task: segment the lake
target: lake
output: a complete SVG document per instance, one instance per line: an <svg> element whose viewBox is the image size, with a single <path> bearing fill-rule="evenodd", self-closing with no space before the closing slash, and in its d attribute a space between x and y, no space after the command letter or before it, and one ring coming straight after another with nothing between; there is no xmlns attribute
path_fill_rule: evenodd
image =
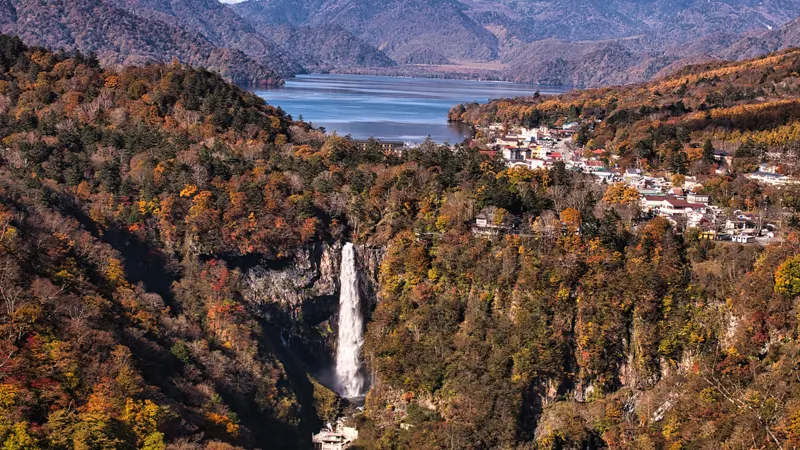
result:
<svg viewBox="0 0 800 450"><path fill-rule="evenodd" d="M483 103L490 99L532 95L538 89L543 95L564 92L556 88L511 83L372 76L315 74L298 76L287 80L283 87L256 90L255 93L272 105L280 107L294 118L302 119L326 130L357 139L375 138L410 143L421 143L429 136L436 142L461 143L470 133L463 125L447 123L447 114L451 107L457 104L475 101Z"/></svg>

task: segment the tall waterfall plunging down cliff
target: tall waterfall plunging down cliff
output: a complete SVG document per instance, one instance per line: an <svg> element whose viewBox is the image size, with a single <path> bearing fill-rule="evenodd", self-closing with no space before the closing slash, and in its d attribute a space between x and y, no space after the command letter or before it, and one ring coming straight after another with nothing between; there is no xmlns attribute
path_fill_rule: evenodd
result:
<svg viewBox="0 0 800 450"><path fill-rule="evenodd" d="M346 243L343 248L340 281L341 285L338 342L336 360L336 381L339 394L346 398L355 398L363 395L365 380L361 370L360 357L361 348L364 342L364 326L359 297L355 247L350 243Z"/></svg>

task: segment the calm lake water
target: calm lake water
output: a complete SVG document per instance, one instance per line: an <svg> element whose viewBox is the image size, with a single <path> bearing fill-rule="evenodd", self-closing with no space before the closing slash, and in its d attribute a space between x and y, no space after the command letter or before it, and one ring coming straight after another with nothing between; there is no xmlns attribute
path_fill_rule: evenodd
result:
<svg viewBox="0 0 800 450"><path fill-rule="evenodd" d="M468 135L469 131L458 125L447 123L447 112L455 104L475 101L484 103L490 99L531 95L538 89L543 94L564 92L556 88L509 83L346 75L303 75L288 80L283 87L254 91L271 104L280 107L295 118L300 118L328 131L351 136L355 139L375 138L410 143L421 143L429 136L437 142L461 143Z"/></svg>

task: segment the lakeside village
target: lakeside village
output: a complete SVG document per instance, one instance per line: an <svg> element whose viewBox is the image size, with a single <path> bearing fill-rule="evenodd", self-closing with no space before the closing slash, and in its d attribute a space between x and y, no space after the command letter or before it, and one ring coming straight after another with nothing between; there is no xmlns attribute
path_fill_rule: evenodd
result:
<svg viewBox="0 0 800 450"><path fill-rule="evenodd" d="M500 122L476 129L479 139L473 139L469 146L481 148L480 152L492 157L500 155L509 167L524 167L532 170L553 168L557 163L563 163L566 169L592 176L598 184L622 186L635 189L639 198L637 208L633 215L638 223L660 216L664 217L679 231L696 230L703 239L765 245L779 238L783 214L773 208L760 211L744 211L713 204L713 198L704 192L703 181L696 177L663 173L651 174L636 168L621 169L614 162L620 158L601 149L588 150L575 144L573 138L580 128L579 123L571 122L558 127L508 128ZM495 208L489 208L477 214L473 227L473 234L487 236L524 232L507 213L497 216ZM757 170L743 176L763 186L779 189L792 185L800 185L800 180L780 173L777 164L760 164ZM728 175L733 164L733 156L725 151L715 150L716 175ZM384 151L404 152L409 146L400 142L378 142ZM366 146L368 141L355 141L361 145Z"/></svg>
<svg viewBox="0 0 800 450"><path fill-rule="evenodd" d="M620 169L613 164L620 157L608 154L604 149L587 150L574 144L573 138L579 129L579 123L572 122L557 128L542 127L529 129L522 127L508 129L502 124L494 124L478 129L484 143L481 153L491 156L501 155L509 167L522 167L530 169L549 169L561 161L567 169L591 175L599 184L624 186L638 191L638 220L645 221L658 216L666 218L677 230L697 229L700 238L746 244L766 244L780 237L781 214L773 211L745 212L712 204L712 198L704 192L702 181L693 176L646 173L637 168ZM778 189L791 185L800 184L800 180L780 173L775 164L760 164L757 170L745 175L749 180ZM498 219L491 208L483 211L476 217L472 232L482 235L494 235L516 231L512 221ZM719 168L715 170L718 175L728 175L734 159L728 152L714 150L714 157ZM474 140L472 145L481 145Z"/></svg>

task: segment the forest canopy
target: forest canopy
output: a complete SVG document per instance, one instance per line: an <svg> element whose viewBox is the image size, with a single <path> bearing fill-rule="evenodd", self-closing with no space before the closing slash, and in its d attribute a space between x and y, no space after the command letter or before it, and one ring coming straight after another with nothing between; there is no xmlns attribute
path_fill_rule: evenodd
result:
<svg viewBox="0 0 800 450"><path fill-rule="evenodd" d="M293 256L316 245L350 240L381 251L376 300L368 325L364 356L374 376L364 413L357 417L361 448L647 448L800 446L797 301L800 240L788 226L785 240L765 248L702 240L692 233L679 234L662 218L639 224L622 215L631 202L624 189L604 186L559 164L548 170L508 169L503 161L466 147L447 148L430 142L401 154L384 153L375 142L362 149L345 137L325 135L209 72L174 64L110 70L81 53L52 53L0 35L0 409L0 441L4 448L96 448L201 449L311 447L310 435L341 412L342 401L315 379L307 361L286 350L286 341L331 336L332 316L315 321L303 306L286 301L248 301L253 269L290 264ZM785 98L730 114L746 125L748 113L776 119L794 107ZM474 218L483 211L503 233L491 237L473 233ZM581 113L620 101L594 90Z"/></svg>

